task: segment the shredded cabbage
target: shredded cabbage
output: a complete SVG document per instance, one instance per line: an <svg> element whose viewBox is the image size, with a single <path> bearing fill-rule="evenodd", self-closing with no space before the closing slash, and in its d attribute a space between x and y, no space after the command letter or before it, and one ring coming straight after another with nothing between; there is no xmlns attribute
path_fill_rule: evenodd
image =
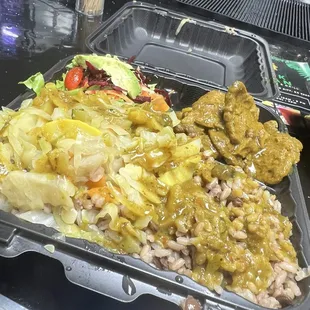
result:
<svg viewBox="0 0 310 310"><path fill-rule="evenodd" d="M58 225L57 225L53 215L52 213L47 213L41 210L31 210L33 211L29 211L18 213L15 215L19 218L29 222L44 225L55 229L59 229Z"/></svg>
<svg viewBox="0 0 310 310"><path fill-rule="evenodd" d="M197 164L200 160L200 156L195 156L183 162L177 167L173 169L166 172L159 177L159 180L165 184L171 187L174 185L183 183L191 179L197 166Z"/></svg>
<svg viewBox="0 0 310 310"><path fill-rule="evenodd" d="M176 160L188 158L196 155L199 154L202 147L201 141L199 137L198 139L195 139L186 144L182 145L176 147L173 153L173 159L177 159Z"/></svg>
<svg viewBox="0 0 310 310"><path fill-rule="evenodd" d="M130 164L129 164L119 170L119 174L124 177L126 181L130 186L136 190L151 202L157 204L161 202L158 196L150 190L143 183L144 180L153 176L146 171L142 168L142 167ZM154 178L153 182L157 182L156 178Z"/></svg>
<svg viewBox="0 0 310 310"><path fill-rule="evenodd" d="M2 208L7 211L18 208L18 215L21 219L54 227L67 236L82 238L103 244L112 249L129 253L139 253L142 244L146 244L146 229L150 222L158 223L158 209L164 204L170 187L183 182L192 177L198 162L201 145L200 139L190 139L184 134L175 134L173 128L180 122L173 110L163 111L154 111L152 103L136 104L131 100L142 92L152 98L158 98L153 86L140 85L131 65L120 62L116 57L92 55L88 56L78 55L69 67L78 66L85 68L87 60L98 70L104 69L110 77L114 84L127 90L132 99L124 98L125 90L119 97L115 91L103 90L97 86L91 87L86 90L81 87L69 92L64 87L65 73L58 82L44 84L43 75L36 74L23 83L37 92L37 97L23 102L20 111L15 111L4 107L0 113L0 127L2 139L0 143L0 190L7 202ZM43 212L47 207L52 209L50 214ZM115 73L124 72L123 77Z"/></svg>
<svg viewBox="0 0 310 310"><path fill-rule="evenodd" d="M73 202L71 197L74 196L76 190L74 185L69 180L64 177L58 176L54 174L42 174L30 172L16 171L11 171L4 179L2 185L2 192L7 198L9 203L16 207L25 211L27 210L44 209L44 204L49 204L56 207L61 206L66 209L70 209L73 208Z"/></svg>

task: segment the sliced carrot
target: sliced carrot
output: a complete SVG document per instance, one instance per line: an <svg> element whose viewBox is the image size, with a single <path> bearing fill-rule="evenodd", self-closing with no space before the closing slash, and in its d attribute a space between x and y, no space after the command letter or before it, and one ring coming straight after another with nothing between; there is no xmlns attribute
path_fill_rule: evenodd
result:
<svg viewBox="0 0 310 310"><path fill-rule="evenodd" d="M122 99L126 102L134 103L133 102L129 97L128 97L122 93L114 90L101 90L109 96L114 98L115 99Z"/></svg>
<svg viewBox="0 0 310 310"><path fill-rule="evenodd" d="M151 102L153 109L153 110L158 111L164 112L168 111L170 107L169 106L166 102L163 96L159 95L159 96L152 100Z"/></svg>
<svg viewBox="0 0 310 310"><path fill-rule="evenodd" d="M87 90L86 89L85 94L94 94L99 90Z"/></svg>
<svg viewBox="0 0 310 310"><path fill-rule="evenodd" d="M96 182L88 181L86 184L89 189L100 187L102 187L106 186L106 180L104 176L100 179L100 180Z"/></svg>
<svg viewBox="0 0 310 310"><path fill-rule="evenodd" d="M161 95L149 90L142 90L140 94L140 96L145 97L149 97L153 100L159 97L162 97L162 95Z"/></svg>
<svg viewBox="0 0 310 310"><path fill-rule="evenodd" d="M106 181L105 177L103 177L97 182L88 181L86 184L89 189L87 192L90 197L95 196L93 195L98 195L104 198L106 202L111 202L113 201L113 197L106 183ZM114 188L118 191L120 191L120 188L116 187Z"/></svg>
<svg viewBox="0 0 310 310"><path fill-rule="evenodd" d="M91 198L92 197L95 195L97 195L104 198L105 202L112 202L113 200L113 198L107 186L103 186L105 187L99 187L93 188L87 191L87 192Z"/></svg>
<svg viewBox="0 0 310 310"><path fill-rule="evenodd" d="M113 90L88 90L84 92L87 94L94 94L98 92L102 92L106 94L107 96L112 98L115 99L121 99L127 102L133 103L133 101L127 96L120 92Z"/></svg>
<svg viewBox="0 0 310 310"><path fill-rule="evenodd" d="M152 98L153 93L150 92L145 90L144 90L142 90L140 94L140 96L147 97L151 97L152 100Z"/></svg>
<svg viewBox="0 0 310 310"><path fill-rule="evenodd" d="M142 89L141 96L150 97L152 101L151 102L153 109L153 110L158 111L165 112L169 110L170 108L168 104L166 102L163 96L160 94L150 91L144 89L143 91Z"/></svg>

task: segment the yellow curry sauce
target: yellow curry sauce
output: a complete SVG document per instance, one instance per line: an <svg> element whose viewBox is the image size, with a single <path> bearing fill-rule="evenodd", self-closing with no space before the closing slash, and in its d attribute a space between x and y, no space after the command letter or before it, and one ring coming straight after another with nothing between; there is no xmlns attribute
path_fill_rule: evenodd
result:
<svg viewBox="0 0 310 310"><path fill-rule="evenodd" d="M43 155L34 163L24 158L14 162L9 160L10 141L6 137L10 120L6 120L2 127L3 140L0 145L0 157L7 170L25 170L32 173L53 173L65 176L78 188L75 198L91 194L85 179L71 164L75 155L70 146L78 136L83 142L96 141L91 145L98 148L98 154L104 153L105 157L101 161L107 171L105 185L94 191L99 197L109 197L108 202L96 216L99 220L110 216L109 230L115 235L113 240L82 230L89 224L83 222L78 228L75 223L66 227L66 234L98 242L117 252L131 254L140 252L141 246L146 240L143 230L150 222L157 226L156 241L166 247L168 240L175 240L177 231L191 236L193 267L193 279L212 289L221 284L231 289L251 287L257 293L265 290L270 284L273 262L286 260L296 264L296 253L289 239L292 229L290 221L274 209L270 201L275 199L266 191L256 195L261 189L260 185L250 176L234 166L239 166L262 182L273 184L280 182L290 171L293 164L297 163L302 146L299 141L285 133L279 133L275 122L260 123L258 109L242 83L236 82L228 90L226 95L217 91L213 91L200 98L193 106L179 113L180 124L172 130L172 121L168 114L154 111L150 102L140 105L118 102L99 91L88 95L81 91L73 95L57 90L54 84L48 84L33 101L31 108L40 110L50 116L59 108L62 112L61 120L36 119L32 128L23 129L27 137L27 144ZM193 181L193 176L200 176L204 185L217 178L228 183L239 181L240 185L232 189L229 199L239 199L242 203L238 206L213 197L200 185ZM110 159L122 158L122 168L115 174ZM16 116L21 119L31 110L26 109ZM217 162L211 157L224 159L229 166ZM131 200L138 191L140 203L135 203ZM60 216L62 212L55 208L55 216ZM202 159L206 151L210 159ZM125 207L119 213L119 204Z"/></svg>
<svg viewBox="0 0 310 310"><path fill-rule="evenodd" d="M296 253L289 240L291 233L292 226L289 220L274 210L267 201L269 197L262 200L251 198L240 207L226 206L207 195L203 189L191 180L180 185L176 185L170 190L166 205L162 205L160 210L159 229L157 236L157 241L162 242L164 246L176 231L185 231L190 230L193 237L193 244L195 248L192 255L194 260L193 273L193 278L200 283L212 289L223 282L223 272L229 272L232 276L225 279L228 288L242 287L247 288L250 282L254 284L258 293L270 286L270 279L273 272L271 263L286 258L295 263ZM234 191L231 198L237 198L250 189L257 189L259 185L244 174L236 171L229 166L214 163L211 172L212 176L227 181L238 178L242 180L244 189L240 191ZM237 239L228 232L232 230L243 230L247 235L246 239ZM194 231L199 227L199 232Z"/></svg>
<svg viewBox="0 0 310 310"><path fill-rule="evenodd" d="M177 128L178 132L183 132L194 135L204 135L207 133L213 144L217 152L212 149L214 157L223 157L228 164L240 166L246 170L259 180L267 184L277 184L291 171L292 165L299 161L299 155L303 145L296 139L285 133L278 132L276 121L270 121L264 124L258 121L259 117L259 110L254 101L253 97L248 94L244 85L240 82L235 82L228 90L226 96L222 93L218 91L212 91L201 97L197 102L193 104L192 109L184 109L182 114L180 115L181 123Z"/></svg>

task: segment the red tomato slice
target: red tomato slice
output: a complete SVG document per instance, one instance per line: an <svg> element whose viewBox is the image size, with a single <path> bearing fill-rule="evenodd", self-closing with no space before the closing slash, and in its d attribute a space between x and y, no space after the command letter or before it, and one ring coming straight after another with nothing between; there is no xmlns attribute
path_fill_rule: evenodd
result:
<svg viewBox="0 0 310 310"><path fill-rule="evenodd" d="M67 74L65 80L65 86L68 90L72 90L78 88L83 78L83 68L79 67L75 67L71 69L70 69Z"/></svg>

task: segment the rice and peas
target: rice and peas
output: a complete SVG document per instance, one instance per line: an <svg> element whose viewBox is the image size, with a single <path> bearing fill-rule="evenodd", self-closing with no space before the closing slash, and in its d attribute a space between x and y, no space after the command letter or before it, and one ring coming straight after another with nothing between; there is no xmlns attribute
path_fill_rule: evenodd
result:
<svg viewBox="0 0 310 310"><path fill-rule="evenodd" d="M214 158L215 149L202 142L207 134L201 131L197 134L173 131L180 123L172 110L153 109L153 103L158 97L142 104L136 104L128 98L118 97L115 92L96 91L88 93L81 91L74 93L59 90L54 83L48 83L37 97L17 111L6 109L1 114L2 123L0 155L4 172L2 177L1 192L9 204L8 210L29 221L39 211L50 214L55 220L55 227L68 236L82 238L98 243L113 251L130 255L163 270L171 270L192 278L199 283L220 294L224 287L259 305L276 309L290 303L301 294L296 281L308 276L308 270L299 269L295 251L289 239L292 233L292 225L287 217L281 216L281 203L262 185L244 172L245 168L221 163Z"/></svg>
<svg viewBox="0 0 310 310"><path fill-rule="evenodd" d="M165 237L158 238L160 229L157 225L151 222L145 230L146 236L146 242L142 243L140 253L132 253L133 257L138 258L155 267L164 270L171 270L192 278L196 281L221 294L223 281L227 286L226 287L247 299L262 306L276 309L291 303L295 297L301 296L301 292L296 281L304 278L299 276L303 271L298 266L294 250L289 241L291 230L291 225L289 221L280 215L281 211L281 203L263 186L251 179L244 177L221 180L216 177L209 183L203 182L200 176L194 176L193 182L204 189L206 194L217 204L219 209L227 209L217 218L215 214L212 221L201 221L195 217L190 228L171 229ZM262 261L268 265L267 281L263 284L259 277L260 270L251 264L262 263L254 260L247 263L252 269L240 282L243 286L230 286L232 281L229 275L224 271L216 271L216 275L206 274L206 258L203 247L200 251L200 239L204 232L212 234L212 244L207 245L218 251L224 246L220 236L220 229L215 233L217 222L220 218L232 223L228 230L228 239L235 240L236 258L241 257L251 260L252 259L246 250L248 246L246 242L248 234L252 235L267 234L270 239L270 246L274 248L276 259L272 262ZM97 226L111 238L109 227L110 218L98 222ZM286 246L292 254L291 258L286 257L280 252L278 242L286 242ZM236 270L242 270L243 263L234 265L233 261L227 269ZM258 217L263 217L264 227L258 227L254 224ZM93 209L98 207L98 200L91 199ZM265 204L265 210L254 207ZM286 227L280 227L280 222L286 221ZM214 158L210 157L206 161L214 162ZM122 205L118 214L122 214ZM239 197L234 197L236 192ZM226 253L219 256L230 254Z"/></svg>

